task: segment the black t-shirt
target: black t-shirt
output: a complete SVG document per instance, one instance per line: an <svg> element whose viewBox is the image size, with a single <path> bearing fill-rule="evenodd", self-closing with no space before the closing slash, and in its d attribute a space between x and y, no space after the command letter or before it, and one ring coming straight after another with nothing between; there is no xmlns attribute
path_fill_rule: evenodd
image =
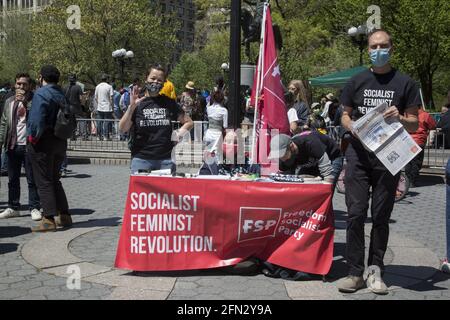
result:
<svg viewBox="0 0 450 320"><path fill-rule="evenodd" d="M139 103L132 117L133 126L132 131L134 141L132 145L131 152L132 156L148 160L163 160L171 158L171 154L174 144L172 140L172 121L177 121L180 115L184 114L182 108L173 100L163 95L153 98L148 97Z"/></svg>
<svg viewBox="0 0 450 320"><path fill-rule="evenodd" d="M337 158L341 157L341 152L339 147L336 141L330 137L315 130L311 133L316 136L317 136L325 147L326 148L326 152L328 156L331 161L335 160Z"/></svg>
<svg viewBox="0 0 450 320"><path fill-rule="evenodd" d="M318 160L320 160L326 151L326 147L325 146L316 135L312 134L309 132L304 132L306 133L299 134L293 137L292 140L298 147L298 153L291 159L285 162L280 162L280 170L285 171L291 173L295 173L295 168L300 168L299 174L306 174L318 176L320 173L318 169Z"/></svg>
<svg viewBox="0 0 450 320"><path fill-rule="evenodd" d="M344 88L340 98L342 106L353 108L352 119L355 120L363 116L371 109L376 107L385 101L390 106L396 106L402 116L407 108L421 105L421 100L417 84L408 76L401 73L393 68L388 74L375 74L370 69L360 73L351 78Z"/></svg>

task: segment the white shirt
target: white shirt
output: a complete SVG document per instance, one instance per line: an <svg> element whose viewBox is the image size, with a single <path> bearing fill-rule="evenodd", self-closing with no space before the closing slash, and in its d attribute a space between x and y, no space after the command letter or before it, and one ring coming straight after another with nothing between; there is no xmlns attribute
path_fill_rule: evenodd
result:
<svg viewBox="0 0 450 320"><path fill-rule="evenodd" d="M288 118L289 122L290 123L294 122L295 120L295 122L299 120L298 117L297 112L294 108L290 108L287 113Z"/></svg>
<svg viewBox="0 0 450 320"><path fill-rule="evenodd" d="M97 111L106 112L111 112L113 111L113 107L111 102L113 97L114 93L112 86L104 82L102 82L96 87L95 94L95 98L97 101Z"/></svg>
<svg viewBox="0 0 450 320"><path fill-rule="evenodd" d="M321 115L324 119L327 125L329 124L330 120L329 116L328 118L329 108L332 103L333 102L329 101L325 103L324 109Z"/></svg>
<svg viewBox="0 0 450 320"><path fill-rule="evenodd" d="M208 119L213 119L218 121L223 120L223 128L228 128L228 112L226 108L219 104L213 103L215 104L207 106L207 113ZM208 128L205 134L204 139L205 143L210 143L214 144L222 135L222 130L212 128ZM212 147L212 145L209 146Z"/></svg>
<svg viewBox="0 0 450 320"><path fill-rule="evenodd" d="M20 145L22 146L26 145L27 140L26 129L26 109L22 102L20 102L17 108L17 115L16 136L16 145Z"/></svg>
<svg viewBox="0 0 450 320"><path fill-rule="evenodd" d="M213 104L208 106L207 109L207 114L208 118L211 118L218 121L223 120L223 127L226 128L228 127L228 110L221 105L216 103Z"/></svg>

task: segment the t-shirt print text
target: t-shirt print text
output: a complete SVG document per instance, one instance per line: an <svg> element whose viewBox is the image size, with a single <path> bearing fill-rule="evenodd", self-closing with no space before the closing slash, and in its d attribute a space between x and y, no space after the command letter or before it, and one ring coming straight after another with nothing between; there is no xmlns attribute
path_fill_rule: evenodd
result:
<svg viewBox="0 0 450 320"><path fill-rule="evenodd" d="M385 102L390 106L391 106L394 97L395 91L389 90L381 90L365 89L363 97L363 106L359 106L358 109L361 114L365 114L371 109Z"/></svg>
<svg viewBox="0 0 450 320"><path fill-rule="evenodd" d="M143 111L144 119L139 122L140 127L145 127L164 126L169 125L171 124L170 119L167 119L167 114L166 116L167 109L163 108L154 108L150 109L144 109Z"/></svg>

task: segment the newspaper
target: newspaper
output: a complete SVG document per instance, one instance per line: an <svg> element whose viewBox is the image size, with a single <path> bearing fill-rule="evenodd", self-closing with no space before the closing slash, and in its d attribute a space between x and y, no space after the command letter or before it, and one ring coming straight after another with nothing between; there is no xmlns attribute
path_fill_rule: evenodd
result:
<svg viewBox="0 0 450 320"><path fill-rule="evenodd" d="M371 110L363 117L353 123L353 131L362 143L364 147L373 152L377 157L394 176L415 157L422 150L407 132L399 121L394 119L384 119L383 114L388 108L387 103L384 103Z"/></svg>

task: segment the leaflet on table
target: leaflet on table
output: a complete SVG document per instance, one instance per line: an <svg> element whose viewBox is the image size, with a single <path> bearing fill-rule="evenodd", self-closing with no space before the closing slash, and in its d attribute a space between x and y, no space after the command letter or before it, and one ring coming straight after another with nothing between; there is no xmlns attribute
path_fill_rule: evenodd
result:
<svg viewBox="0 0 450 320"><path fill-rule="evenodd" d="M397 134L396 132L395 138L391 140L376 152L377 157L390 172L394 175L396 174L413 159L416 155L422 151L422 150L403 127Z"/></svg>
<svg viewBox="0 0 450 320"><path fill-rule="evenodd" d="M353 127L353 131L361 141L370 151L375 152L379 148L392 136L403 127L399 121L388 122L384 119L383 114L387 109L388 107L387 103L383 103L369 111L366 115L354 122Z"/></svg>
<svg viewBox="0 0 450 320"><path fill-rule="evenodd" d="M383 103L372 110L353 124L353 131L365 147L375 153L377 157L394 176L415 157L422 150L412 138L399 121L386 121L383 116L388 107L387 103Z"/></svg>

